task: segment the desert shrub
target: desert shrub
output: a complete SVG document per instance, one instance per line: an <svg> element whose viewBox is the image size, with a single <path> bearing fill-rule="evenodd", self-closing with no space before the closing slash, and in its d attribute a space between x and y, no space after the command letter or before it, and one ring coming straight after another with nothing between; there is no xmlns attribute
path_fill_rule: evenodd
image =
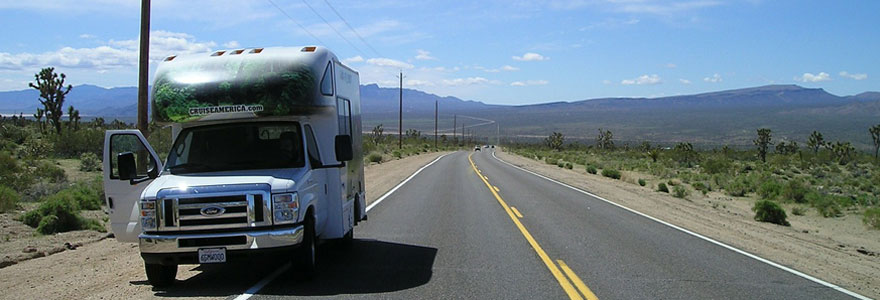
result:
<svg viewBox="0 0 880 300"><path fill-rule="evenodd" d="M692 184L693 188L699 191L704 195L706 195L710 190L710 189L709 185L705 184L702 182L696 182Z"/></svg>
<svg viewBox="0 0 880 300"><path fill-rule="evenodd" d="M561 168L564 167L565 163L564 161L560 160L558 160L556 164L557 166L557 167Z"/></svg>
<svg viewBox="0 0 880 300"><path fill-rule="evenodd" d="M876 229L880 229L880 208L874 207L875 208L870 208L866 210L863 217L863 221L869 228Z"/></svg>
<svg viewBox="0 0 880 300"><path fill-rule="evenodd" d="M784 186L782 190L782 198L789 201L793 201L797 203L805 203L805 195L807 194L808 190L804 185L802 181L793 179L788 181Z"/></svg>
<svg viewBox="0 0 880 300"><path fill-rule="evenodd" d="M762 182L759 186L758 191L758 195L763 199L772 200L777 198L782 192L783 187L777 180L770 178L772 179L767 179Z"/></svg>
<svg viewBox="0 0 880 300"><path fill-rule="evenodd" d="M790 226L790 223L786 220L787 216L784 210L775 202L768 200L757 200L752 209L755 213L754 220L762 222L767 222L785 226Z"/></svg>
<svg viewBox="0 0 880 300"><path fill-rule="evenodd" d="M619 171L614 169L603 169L601 175L602 173L602 176L614 179L620 179L621 177L621 175Z"/></svg>
<svg viewBox="0 0 880 300"><path fill-rule="evenodd" d="M15 192L12 188L0 185L0 213L4 213L15 209L20 198L19 194Z"/></svg>
<svg viewBox="0 0 880 300"><path fill-rule="evenodd" d="M58 157L75 158L83 153L90 152L97 155L101 153L103 149L104 132L100 129L88 128L90 129L72 130L68 130L64 131L60 134L51 135L50 140L54 147L54 152Z"/></svg>
<svg viewBox="0 0 880 300"><path fill-rule="evenodd" d="M824 217L839 217L843 215L841 208L839 204L833 195L829 195L817 192L808 192L805 197L806 201L816 208L820 215Z"/></svg>
<svg viewBox="0 0 880 300"><path fill-rule="evenodd" d="M61 191L57 194L62 194L69 195L77 204L80 209L91 210L96 210L101 209L101 205L103 204L100 185L93 182L88 183L84 182L78 182L68 188Z"/></svg>
<svg viewBox="0 0 880 300"><path fill-rule="evenodd" d="M729 181L727 185L723 186L725 190L728 195L738 197L743 197L750 191L751 187L751 183L747 179L743 177L738 176L733 180Z"/></svg>
<svg viewBox="0 0 880 300"><path fill-rule="evenodd" d="M558 163L558 159L549 157L546 157L545 160L546 163L552 165L556 165Z"/></svg>
<svg viewBox="0 0 880 300"><path fill-rule="evenodd" d="M597 170L595 166L591 165L587 165L589 166L586 166L586 171L591 174L597 174Z"/></svg>
<svg viewBox="0 0 880 300"><path fill-rule="evenodd" d="M669 190L666 184L661 182L661 183L658 184L658 191L660 192L669 193Z"/></svg>
<svg viewBox="0 0 880 300"><path fill-rule="evenodd" d="M22 127L11 125L0 125L0 139L7 140L20 145L26 142L30 136L32 134Z"/></svg>
<svg viewBox="0 0 880 300"><path fill-rule="evenodd" d="M79 166L80 171L89 172L93 171L97 171L101 169L101 162L98 158L96 154L89 152L87 152L80 155L80 168Z"/></svg>
<svg viewBox="0 0 880 300"><path fill-rule="evenodd" d="M53 146L42 139L28 139L19 149L19 156L31 159L36 159L45 158L48 154L52 152Z"/></svg>
<svg viewBox="0 0 880 300"><path fill-rule="evenodd" d="M79 208L74 199L67 195L56 194L45 199L38 208L23 215L22 222L31 227L38 228L38 232L45 234L51 234L57 232L62 232L81 229L82 223L82 218L79 214ZM49 218L44 222L43 220Z"/></svg>
<svg viewBox="0 0 880 300"><path fill-rule="evenodd" d="M368 161L371 162L377 163L381 163L383 158L381 154L375 152L371 152L367 157Z"/></svg>
<svg viewBox="0 0 880 300"><path fill-rule="evenodd" d="M673 196L679 198L684 198L688 196L689 192L686 188L681 185L677 185L673 187Z"/></svg>
<svg viewBox="0 0 880 300"><path fill-rule="evenodd" d="M52 183L62 183L67 181L67 177L63 169L62 169L54 163L49 161L42 161L36 163L36 167L33 173L35 177L45 179Z"/></svg>
<svg viewBox="0 0 880 300"><path fill-rule="evenodd" d="M0 139L0 151L8 151L14 153L15 153L18 147L19 146L15 143L11 141L3 139Z"/></svg>
<svg viewBox="0 0 880 300"><path fill-rule="evenodd" d="M668 180L667 183L667 185L672 186L676 186L677 184L676 182L672 180Z"/></svg>
<svg viewBox="0 0 880 300"><path fill-rule="evenodd" d="M704 172L708 174L713 174L726 173L730 168L730 162L725 159L711 158L713 159L707 159L701 166Z"/></svg>
<svg viewBox="0 0 880 300"><path fill-rule="evenodd" d="M392 156L398 159L402 158L402 154L401 151L397 150L393 150L395 151L392 151Z"/></svg>
<svg viewBox="0 0 880 300"><path fill-rule="evenodd" d="M791 208L791 213L794 215L798 216L802 216L805 214L805 210L804 208L799 206L796 206Z"/></svg>
<svg viewBox="0 0 880 300"><path fill-rule="evenodd" d="M859 194L859 195L855 197L855 201L858 205L867 207L874 206L880 204L880 198L879 200L877 196L875 196L868 194Z"/></svg>
<svg viewBox="0 0 880 300"><path fill-rule="evenodd" d="M640 178L639 180L638 178L638 183L640 186L644 186L646 185L646 181L645 180Z"/></svg>
<svg viewBox="0 0 880 300"><path fill-rule="evenodd" d="M573 164L569 162L566 162L564 166L565 168L570 170L573 169Z"/></svg>

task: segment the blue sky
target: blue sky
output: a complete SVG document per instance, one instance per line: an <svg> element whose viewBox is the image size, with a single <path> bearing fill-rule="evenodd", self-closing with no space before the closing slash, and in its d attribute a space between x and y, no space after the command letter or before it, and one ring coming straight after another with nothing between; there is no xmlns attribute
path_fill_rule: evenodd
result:
<svg viewBox="0 0 880 300"><path fill-rule="evenodd" d="M263 0L232 1L216 0L171 1L153 0L152 19L151 70L166 55L245 47L325 45L361 74L361 82L396 88L398 70L405 72L405 87L491 103L520 104L622 96L657 97L772 84L791 84L823 88L834 94L847 95L880 90L880 1L640 0L464 1L419 1ZM0 90L24 90L40 67L51 66L68 75L68 83L111 87L136 85L140 0L61 0L39 1L0 0ZM332 9L333 8L354 28L355 34Z"/></svg>

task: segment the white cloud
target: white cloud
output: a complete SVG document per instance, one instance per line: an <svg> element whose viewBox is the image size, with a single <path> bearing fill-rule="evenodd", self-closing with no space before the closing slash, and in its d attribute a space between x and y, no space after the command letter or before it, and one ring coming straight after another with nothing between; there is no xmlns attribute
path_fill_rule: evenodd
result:
<svg viewBox="0 0 880 300"><path fill-rule="evenodd" d="M365 61L363 57L359 55L352 57L343 59L343 62L347 64L362 62L364 62Z"/></svg>
<svg viewBox="0 0 880 300"><path fill-rule="evenodd" d="M723 79L720 74L716 73L712 75L714 76L709 77L705 77L704 76L703 81L713 83L723 82Z"/></svg>
<svg viewBox="0 0 880 300"><path fill-rule="evenodd" d="M528 86L541 85L545 85L549 83L549 81L545 80L528 80L526 81L516 81L511 83L510 85L513 86Z"/></svg>
<svg viewBox="0 0 880 300"><path fill-rule="evenodd" d="M686 79L679 79L679 82L683 84L691 84L691 81Z"/></svg>
<svg viewBox="0 0 880 300"><path fill-rule="evenodd" d="M466 78L445 79L441 82L445 85L450 86L460 86L473 85L494 84L500 84L500 81L495 80L491 80L481 77L468 77Z"/></svg>
<svg viewBox="0 0 880 300"><path fill-rule="evenodd" d="M401 69L410 69L414 67L413 65L400 61L392 59L386 58L371 58L366 60L367 63L373 65L383 67L391 67Z"/></svg>
<svg viewBox="0 0 880 300"><path fill-rule="evenodd" d="M484 67L480 66L476 66L473 68L480 70L491 73L496 73L504 71L509 72L521 70L518 68L513 66L507 65L505 65L498 68L488 69Z"/></svg>
<svg viewBox="0 0 880 300"><path fill-rule="evenodd" d="M608 80L604 80L601 82L605 85L611 85L612 83L612 81Z"/></svg>
<svg viewBox="0 0 880 300"><path fill-rule="evenodd" d="M531 52L527 52L529 53L526 53L521 56L512 56L513 59L519 61L540 61L549 60L549 57L542 56L541 54Z"/></svg>
<svg viewBox="0 0 880 300"><path fill-rule="evenodd" d="M840 76L853 79L856 80L863 80L868 78L868 75L864 73L859 73L851 74L845 71L841 71L839 74Z"/></svg>
<svg viewBox="0 0 880 300"><path fill-rule="evenodd" d="M95 36L91 34L83 34L79 35L79 38L86 39L90 39L95 38Z"/></svg>
<svg viewBox="0 0 880 300"><path fill-rule="evenodd" d="M423 80L412 79L410 80L406 80L405 83L406 86L414 87L433 86L435 85L432 82Z"/></svg>
<svg viewBox="0 0 880 300"><path fill-rule="evenodd" d="M223 44L224 47L227 48L231 49L232 48L240 48L241 46L239 42L233 40Z"/></svg>
<svg viewBox="0 0 880 300"><path fill-rule="evenodd" d="M622 1L607 1L613 5L616 5L616 9L622 12L661 15L672 15L676 13L692 10L716 6L723 4L720 1L704 0L680 1L674 2L659 3L650 1L636 0L624 0Z"/></svg>
<svg viewBox="0 0 880 300"><path fill-rule="evenodd" d="M665 67L668 68L672 69L677 68L677 65L673 63L669 63L665 64Z"/></svg>
<svg viewBox="0 0 880 300"><path fill-rule="evenodd" d="M818 82L827 81L831 80L829 73L821 72L815 75L811 73L805 73L800 77L796 77L795 80L805 82Z"/></svg>
<svg viewBox="0 0 880 300"><path fill-rule="evenodd" d="M431 56L429 51L419 49L417 50L416 50L418 54L414 57L418 60L436 60L436 58Z"/></svg>
<svg viewBox="0 0 880 300"><path fill-rule="evenodd" d="M662 83L661 78L655 74L650 75L643 75L638 77L634 79L625 79L621 81L621 85L652 85Z"/></svg>
<svg viewBox="0 0 880 300"><path fill-rule="evenodd" d="M0 69L13 70L19 70L49 66L100 70L135 67L138 60L138 38L128 40L110 40L104 45L92 48L81 48L63 47L58 50L40 53L21 53L13 54L4 52L0 53ZM204 52L209 52L217 44L213 42L197 42L193 36L188 34L163 31L152 31L150 41L150 61L157 62L172 54L177 55Z"/></svg>
<svg viewBox="0 0 880 300"><path fill-rule="evenodd" d="M518 71L519 69L519 68L508 65L505 65L500 68L503 71Z"/></svg>

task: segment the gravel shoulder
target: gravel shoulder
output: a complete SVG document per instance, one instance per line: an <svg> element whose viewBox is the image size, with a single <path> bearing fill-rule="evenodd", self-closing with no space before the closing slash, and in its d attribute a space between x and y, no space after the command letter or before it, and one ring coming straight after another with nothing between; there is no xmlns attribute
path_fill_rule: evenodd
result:
<svg viewBox="0 0 880 300"><path fill-rule="evenodd" d="M732 197L711 191L707 196L696 193L684 199L675 198L667 194L653 191L650 187L657 183L643 187L633 183L639 178L651 178L647 175L624 172L622 180L615 180L587 173L583 170L569 170L498 150L495 155L507 162L590 192L611 201L733 246L871 298L880 298L880 232L869 230L863 225L859 216L851 214L840 218L824 218L811 211L803 216L788 216L791 226L787 227L754 221L751 209L754 199Z"/></svg>
<svg viewBox="0 0 880 300"><path fill-rule="evenodd" d="M149 299L168 296L184 296L195 299L217 299L244 292L249 285L240 289L235 286L224 289L217 287L211 281L213 276L196 265L179 266L177 280L191 282L196 292L181 293L181 291L155 290L147 283L137 245L130 243L120 243L104 234L92 231L76 231L47 236L36 236L33 229L14 220L18 213L0 214L0 255L6 256L7 266L0 268L0 299ZM447 152L423 154L377 164L365 166L365 188L367 192L367 204L371 203L421 167ZM257 281L260 274L254 274L251 279ZM71 244L73 249L66 247L65 243Z"/></svg>

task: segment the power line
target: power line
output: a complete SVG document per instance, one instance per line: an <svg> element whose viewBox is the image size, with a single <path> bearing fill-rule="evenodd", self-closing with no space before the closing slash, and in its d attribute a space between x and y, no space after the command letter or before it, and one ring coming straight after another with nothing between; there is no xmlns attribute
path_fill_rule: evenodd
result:
<svg viewBox="0 0 880 300"><path fill-rule="evenodd" d="M366 56L366 54L357 47L351 42L334 27L322 16L305 0L300 0L317 16L329 27L346 42L361 54Z"/></svg>
<svg viewBox="0 0 880 300"><path fill-rule="evenodd" d="M313 38L320 44L322 45L326 45L326 44L313 34L301 24L284 11L281 7L276 4L271 0L266 0L270 3L275 7L284 15L289 19L292 21L308 34Z"/></svg>
<svg viewBox="0 0 880 300"><path fill-rule="evenodd" d="M324 0L328 7L332 8L331 9L344 23L365 45L369 48L379 57L383 57L380 53L367 42L353 27L348 23L346 19L342 17L340 13L326 0Z"/></svg>

